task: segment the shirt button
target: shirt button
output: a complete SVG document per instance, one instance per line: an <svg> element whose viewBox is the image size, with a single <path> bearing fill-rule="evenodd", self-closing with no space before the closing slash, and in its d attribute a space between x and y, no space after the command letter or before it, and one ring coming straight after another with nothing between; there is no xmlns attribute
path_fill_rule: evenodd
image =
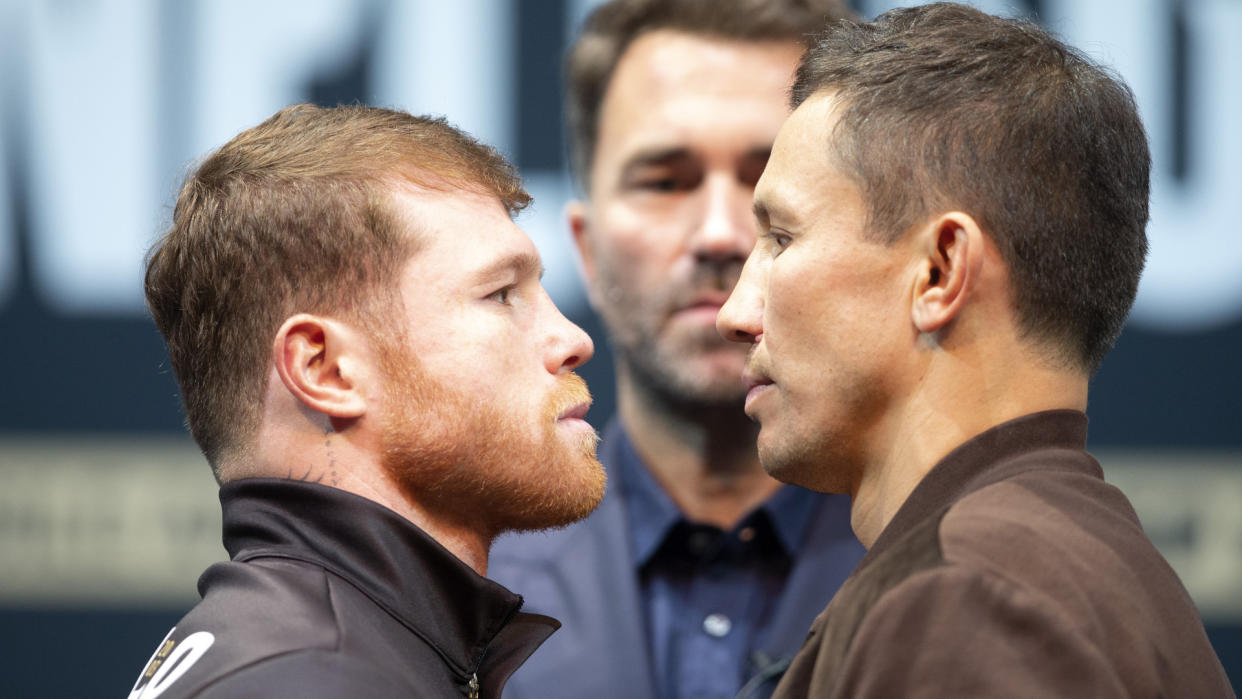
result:
<svg viewBox="0 0 1242 699"><path fill-rule="evenodd" d="M703 623L703 628L706 633L712 637L721 638L727 635L731 630L732 624L728 617L722 614L714 613L705 617Z"/></svg>
<svg viewBox="0 0 1242 699"><path fill-rule="evenodd" d="M738 532L738 536L739 540L745 543L753 540L755 536L755 531L753 527L745 527Z"/></svg>

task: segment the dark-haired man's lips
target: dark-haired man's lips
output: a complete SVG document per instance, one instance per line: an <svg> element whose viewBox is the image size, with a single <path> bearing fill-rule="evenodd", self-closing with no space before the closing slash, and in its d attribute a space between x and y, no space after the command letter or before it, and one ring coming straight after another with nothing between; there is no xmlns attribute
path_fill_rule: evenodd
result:
<svg viewBox="0 0 1242 699"><path fill-rule="evenodd" d="M743 381L747 391L744 410L749 416L752 411L752 404L757 400L765 393L771 389L773 382L765 376L747 371L743 376Z"/></svg>

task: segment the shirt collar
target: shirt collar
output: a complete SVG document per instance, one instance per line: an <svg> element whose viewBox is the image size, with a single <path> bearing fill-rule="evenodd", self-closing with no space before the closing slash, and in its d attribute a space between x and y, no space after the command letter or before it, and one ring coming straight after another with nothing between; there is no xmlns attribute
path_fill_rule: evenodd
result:
<svg viewBox="0 0 1242 699"><path fill-rule="evenodd" d="M305 561L323 567L347 580L431 646L458 672L467 676L478 668L486 648L517 614L523 598L481 576L411 522L375 502L335 488L290 479L241 479L220 487L225 547L234 561L276 556ZM522 615L540 620L548 627L538 643L560 625L550 618Z"/></svg>
<svg viewBox="0 0 1242 699"><path fill-rule="evenodd" d="M636 568L642 568L657 551L672 527L686 518L645 465L619 421L615 420L605 429L605 439L615 446L615 475L618 491L623 500L628 521ZM767 514L786 553L792 558L799 549L818 499L815 493L796 486L783 486L759 508Z"/></svg>
<svg viewBox="0 0 1242 699"><path fill-rule="evenodd" d="M615 472L618 494L624 503L635 567L642 568L657 550L670 529L683 517L680 510L654 478L644 464L618 421L614 420L605 431L605 439L615 446Z"/></svg>

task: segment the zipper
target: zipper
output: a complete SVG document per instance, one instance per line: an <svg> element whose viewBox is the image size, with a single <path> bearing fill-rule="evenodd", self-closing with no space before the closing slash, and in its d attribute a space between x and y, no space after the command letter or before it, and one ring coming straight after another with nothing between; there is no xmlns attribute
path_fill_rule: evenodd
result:
<svg viewBox="0 0 1242 699"><path fill-rule="evenodd" d="M477 672L482 665L490 648L490 642L489 645L484 647L473 669L467 686L468 690L467 699L479 699L480 695L480 685ZM504 629L516 615L520 606L520 602L517 607L512 608L505 617L499 628Z"/></svg>

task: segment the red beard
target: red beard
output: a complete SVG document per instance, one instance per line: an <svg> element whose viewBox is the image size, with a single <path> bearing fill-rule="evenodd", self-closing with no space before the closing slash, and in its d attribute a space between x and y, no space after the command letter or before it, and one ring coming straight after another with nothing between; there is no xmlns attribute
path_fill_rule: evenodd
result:
<svg viewBox="0 0 1242 699"><path fill-rule="evenodd" d="M598 437L564 430L556 419L571 407L591 399L585 382L572 372L560 376L557 388L547 396L537 415L500 404L504 392L498 391L495 398L470 396L428 375L404 346L381 349L381 365L386 380L387 408L384 422L382 465L410 500L437 517L482 530L491 538L505 531L535 530L566 525L589 515L603 498L606 476L594 453Z"/></svg>

